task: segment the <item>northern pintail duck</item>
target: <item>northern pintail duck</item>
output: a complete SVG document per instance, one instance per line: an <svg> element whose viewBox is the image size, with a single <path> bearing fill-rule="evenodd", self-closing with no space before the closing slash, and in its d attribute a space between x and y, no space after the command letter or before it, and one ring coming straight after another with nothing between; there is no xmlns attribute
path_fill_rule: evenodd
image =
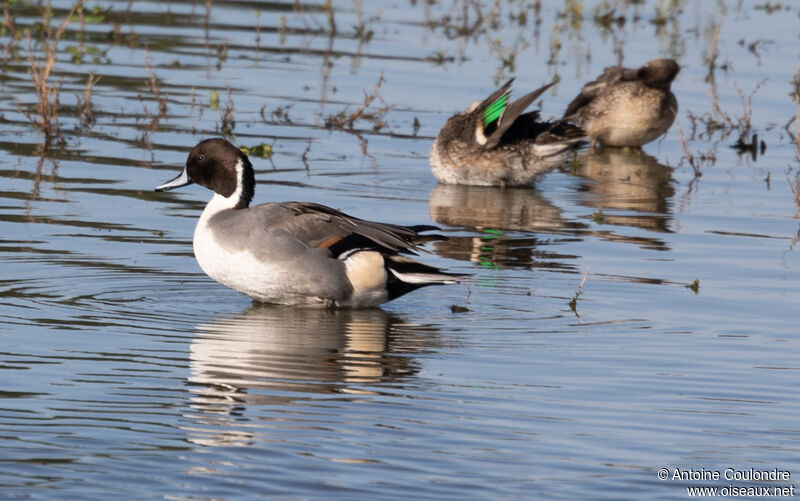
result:
<svg viewBox="0 0 800 501"><path fill-rule="evenodd" d="M474 103L464 111L453 116L447 121L434 142L430 154L430 162L433 174L441 182L447 184L498 186L513 186L528 185L545 172L561 164L569 153L582 143L586 136L581 129L564 121L540 122L538 111L522 113L553 84L546 85L512 102L508 101L513 78L483 101Z"/></svg>
<svg viewBox="0 0 800 501"><path fill-rule="evenodd" d="M362 220L322 205L304 202L269 203L250 207L255 187L254 169L247 156L228 141L221 139L208 139L201 142L190 151L184 170L174 179L158 187L155 191L164 191L196 183L215 191L199 219L194 233L193 244L196 259L205 273L218 282L262 302L323 307L373 307L426 285L457 283L457 276L418 262L401 254L412 254L425 238L417 233L437 228L430 226L402 226Z"/></svg>
<svg viewBox="0 0 800 501"><path fill-rule="evenodd" d="M599 143L614 147L639 147L657 138L666 132L675 120L678 104L670 88L671 83L679 71L679 66L674 60L664 58L651 60L638 69L625 68L621 66L607 67L597 79L584 85L580 93L568 106L563 119L573 121L580 126L590 138L592 149Z"/></svg>

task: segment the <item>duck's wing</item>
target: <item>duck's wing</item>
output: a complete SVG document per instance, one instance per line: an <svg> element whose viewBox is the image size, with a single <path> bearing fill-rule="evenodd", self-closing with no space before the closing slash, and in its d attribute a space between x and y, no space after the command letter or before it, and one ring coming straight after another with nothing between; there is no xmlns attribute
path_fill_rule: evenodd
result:
<svg viewBox="0 0 800 501"><path fill-rule="evenodd" d="M563 116L563 120L575 120L582 109L586 108L595 98L610 88L621 82L633 80L637 77L637 70L633 69L625 68L621 66L611 66L604 69L604 72L596 79L584 85L579 93L568 106Z"/></svg>
<svg viewBox="0 0 800 501"><path fill-rule="evenodd" d="M510 89L514 79L512 78L482 101L475 103L465 112L455 115L448 123L440 134L452 123L459 129L458 134L465 143L470 144L477 141L481 145L487 141L484 133L491 134L502 121L510 96Z"/></svg>
<svg viewBox="0 0 800 501"><path fill-rule="evenodd" d="M483 135L486 139L482 146L485 150L498 146L506 133L529 106L556 82L552 82L537 89L510 103L508 101L512 79L478 106L476 111L480 112L481 119L476 125L482 128ZM538 116L537 111L525 114L529 116L534 113Z"/></svg>
<svg viewBox="0 0 800 501"><path fill-rule="evenodd" d="M282 233L289 232L293 238L308 246L303 249L298 249L298 253L310 256L322 252L330 252L330 256L344 262L344 271L351 289L348 296L336 300L339 306L353 306L374 305L369 298L376 294L385 300L393 299L418 288L426 286L458 283L463 275L446 272L438 268L421 263L400 254L415 254L416 245L426 238L417 232L438 229L433 226L404 226L368 221L349 216L339 211L323 205L306 202L285 202L267 205L272 216L278 220L270 222ZM329 270L334 266L327 260L311 259L310 266L327 266ZM325 272L316 275L325 278Z"/></svg>
<svg viewBox="0 0 800 501"><path fill-rule="evenodd" d="M520 116L504 135L500 145L511 144L532 140L537 144L547 144L560 142L566 144L576 143L586 139L586 135L581 128L571 124L564 120L557 120L552 122L539 120L539 116L537 112L529 112Z"/></svg>
<svg viewBox="0 0 800 501"><path fill-rule="evenodd" d="M420 232L437 230L437 227L427 225L405 226L369 221L350 216L335 209L323 205L307 202L285 202L269 204L260 207L265 207L264 223L268 228L281 228L289 232L298 240L312 248L328 248L335 257L355 249L378 249L390 253L407 253L414 254L418 244L428 240L446 238L439 235L420 235Z"/></svg>

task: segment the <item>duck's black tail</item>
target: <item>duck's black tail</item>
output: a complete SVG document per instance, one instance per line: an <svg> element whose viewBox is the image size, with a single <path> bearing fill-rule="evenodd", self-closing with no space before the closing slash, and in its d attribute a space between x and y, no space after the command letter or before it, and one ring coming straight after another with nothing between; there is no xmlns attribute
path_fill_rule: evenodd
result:
<svg viewBox="0 0 800 501"><path fill-rule="evenodd" d="M437 285L458 284L465 275L444 272L438 268L424 264L407 257L399 255L384 255L384 263L387 273L387 281L386 286L391 300L419 288L430 285Z"/></svg>

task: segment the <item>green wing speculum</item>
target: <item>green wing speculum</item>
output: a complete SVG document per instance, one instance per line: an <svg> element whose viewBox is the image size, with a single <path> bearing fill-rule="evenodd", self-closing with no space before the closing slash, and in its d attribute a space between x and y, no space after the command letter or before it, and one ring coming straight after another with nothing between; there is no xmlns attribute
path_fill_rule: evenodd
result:
<svg viewBox="0 0 800 501"><path fill-rule="evenodd" d="M483 117L483 125L484 129L497 120L502 116L506 109L509 97L509 93L505 93L492 103L484 110Z"/></svg>

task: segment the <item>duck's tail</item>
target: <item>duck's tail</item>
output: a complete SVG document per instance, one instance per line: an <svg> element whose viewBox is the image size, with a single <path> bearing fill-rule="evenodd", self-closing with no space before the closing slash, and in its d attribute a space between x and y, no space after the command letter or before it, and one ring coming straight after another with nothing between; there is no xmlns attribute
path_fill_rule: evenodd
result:
<svg viewBox="0 0 800 501"><path fill-rule="evenodd" d="M586 133L579 127L564 120L560 120L553 123L548 129L537 136L535 140L535 150L537 155L544 156L550 156L560 154L570 150L576 150L586 145Z"/></svg>
<svg viewBox="0 0 800 501"><path fill-rule="evenodd" d="M349 298L339 300L338 306L347 307L374 307L386 301L394 299L414 290L429 285L457 284L463 275L444 272L438 268L424 264L402 255L388 253L373 249L355 249L338 257L344 262L346 276L352 288Z"/></svg>
<svg viewBox="0 0 800 501"><path fill-rule="evenodd" d="M384 255L384 265L387 272L386 286L391 300L418 288L430 285L441 285L458 284L465 275L445 272L436 267L424 264L410 258L399 255Z"/></svg>

